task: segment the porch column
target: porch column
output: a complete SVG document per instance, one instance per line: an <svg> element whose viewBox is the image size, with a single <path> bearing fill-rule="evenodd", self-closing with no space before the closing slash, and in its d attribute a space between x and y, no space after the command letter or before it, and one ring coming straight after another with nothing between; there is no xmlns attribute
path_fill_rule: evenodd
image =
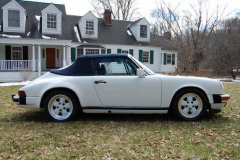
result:
<svg viewBox="0 0 240 160"><path fill-rule="evenodd" d="M36 71L36 67L35 54L35 45L32 45L32 71Z"/></svg>
<svg viewBox="0 0 240 160"><path fill-rule="evenodd" d="M99 54L101 54L101 49L99 49Z"/></svg>
<svg viewBox="0 0 240 160"><path fill-rule="evenodd" d="M66 65L65 50L65 46L63 46L63 67L67 66Z"/></svg>
<svg viewBox="0 0 240 160"><path fill-rule="evenodd" d="M78 56L77 53L77 47L75 50L75 58L76 60Z"/></svg>
<svg viewBox="0 0 240 160"><path fill-rule="evenodd" d="M42 46L38 45L38 75L40 78L41 74L41 47Z"/></svg>
<svg viewBox="0 0 240 160"><path fill-rule="evenodd" d="M86 49L84 47L83 51L83 55L86 55Z"/></svg>
<svg viewBox="0 0 240 160"><path fill-rule="evenodd" d="M68 46L68 66L71 62L71 48L72 47Z"/></svg>

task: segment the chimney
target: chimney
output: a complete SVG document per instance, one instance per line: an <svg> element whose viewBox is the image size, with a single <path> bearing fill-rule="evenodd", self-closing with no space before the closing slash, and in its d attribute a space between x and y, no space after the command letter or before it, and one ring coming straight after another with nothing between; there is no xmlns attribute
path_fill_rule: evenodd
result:
<svg viewBox="0 0 240 160"><path fill-rule="evenodd" d="M111 10L109 9L105 9L104 14L104 22L106 27L112 27L111 14Z"/></svg>
<svg viewBox="0 0 240 160"><path fill-rule="evenodd" d="M170 31L166 31L165 33L164 31L164 36L166 36L170 41L171 39L171 32Z"/></svg>

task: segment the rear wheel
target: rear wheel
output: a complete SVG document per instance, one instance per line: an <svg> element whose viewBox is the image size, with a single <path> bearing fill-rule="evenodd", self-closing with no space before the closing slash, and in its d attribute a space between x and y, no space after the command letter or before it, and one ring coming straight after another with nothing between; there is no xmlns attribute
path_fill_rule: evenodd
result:
<svg viewBox="0 0 240 160"><path fill-rule="evenodd" d="M77 102L75 97L71 94L65 91L53 91L45 98L44 103L44 110L49 119L53 121L60 122L65 122L70 120L74 118L77 114L79 110L79 106Z"/></svg>
<svg viewBox="0 0 240 160"><path fill-rule="evenodd" d="M206 112L208 103L206 96L200 91L195 89L186 89L184 90L179 92L174 99L172 108L175 116L180 119L183 120L191 121L198 120L204 116Z"/></svg>

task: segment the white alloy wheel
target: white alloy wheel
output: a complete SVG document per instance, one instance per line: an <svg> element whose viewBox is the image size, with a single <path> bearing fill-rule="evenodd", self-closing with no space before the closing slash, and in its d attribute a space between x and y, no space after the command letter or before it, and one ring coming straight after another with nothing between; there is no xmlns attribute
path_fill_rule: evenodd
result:
<svg viewBox="0 0 240 160"><path fill-rule="evenodd" d="M56 94L58 95L53 96L50 100L48 104L48 111L51 116L55 119L60 121L63 120L67 119L72 115L73 111L73 104L70 98L65 95L60 94Z"/></svg>
<svg viewBox="0 0 240 160"><path fill-rule="evenodd" d="M186 94L185 94L179 99L178 104L178 109L181 115L187 118L194 118L198 116L202 111L203 107L203 103L201 98L196 94L192 93L188 93Z"/></svg>

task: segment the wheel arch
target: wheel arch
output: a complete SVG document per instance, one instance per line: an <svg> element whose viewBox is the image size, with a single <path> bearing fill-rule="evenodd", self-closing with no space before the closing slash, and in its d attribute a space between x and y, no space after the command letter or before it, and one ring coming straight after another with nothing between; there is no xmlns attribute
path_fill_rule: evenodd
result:
<svg viewBox="0 0 240 160"><path fill-rule="evenodd" d="M58 88L52 88L46 91L45 92L42 97L40 103L40 108L44 108L43 105L44 100L47 96L48 94L54 91L56 91L63 90L68 92L72 94L76 99L78 103L80 108L81 108L81 104L79 99L76 93L72 90L68 88L60 87L56 87Z"/></svg>
<svg viewBox="0 0 240 160"><path fill-rule="evenodd" d="M205 91L202 89L198 87L192 87L194 86L190 87L185 87L181 88L175 92L174 96L172 97L169 109L171 111L172 106L173 108L173 101L178 94L180 92L187 89L195 89L203 93L205 96L208 102L208 104L207 108L210 109L211 108L210 105L209 99Z"/></svg>

